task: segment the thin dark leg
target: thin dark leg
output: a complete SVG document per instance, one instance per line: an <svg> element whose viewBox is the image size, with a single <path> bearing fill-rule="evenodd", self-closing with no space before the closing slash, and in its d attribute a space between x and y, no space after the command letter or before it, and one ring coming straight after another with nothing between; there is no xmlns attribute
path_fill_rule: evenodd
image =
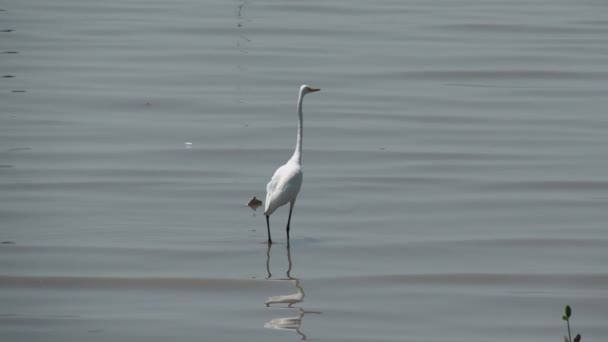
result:
<svg viewBox="0 0 608 342"><path fill-rule="evenodd" d="M266 279L270 279L272 276L270 269L270 254L271 244L268 244L267 249L267 254L266 265L268 276Z"/></svg>
<svg viewBox="0 0 608 342"><path fill-rule="evenodd" d="M290 210L287 224L286 228L287 238L287 245L289 248L290 240L290 222L294 205L294 202L291 202L290 205Z"/></svg>
<svg viewBox="0 0 608 342"><path fill-rule="evenodd" d="M269 220L269 215L266 215L267 228L268 236L268 243L269 245L272 244L271 235L270 236Z"/></svg>
<svg viewBox="0 0 608 342"><path fill-rule="evenodd" d="M292 267L292 262L291 257L290 248L288 245L286 249L287 250L288 268L287 272L286 273L288 279L292 279L291 275L290 274Z"/></svg>

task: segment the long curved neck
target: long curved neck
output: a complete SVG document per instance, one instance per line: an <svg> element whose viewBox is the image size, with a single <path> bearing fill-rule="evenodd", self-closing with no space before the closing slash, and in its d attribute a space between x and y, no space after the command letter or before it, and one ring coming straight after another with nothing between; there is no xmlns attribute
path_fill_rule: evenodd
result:
<svg viewBox="0 0 608 342"><path fill-rule="evenodd" d="M298 112L298 127L296 145L294 153L291 160L295 161L301 164L302 146L303 119L302 106L303 96L304 95L300 94L298 100L297 108Z"/></svg>

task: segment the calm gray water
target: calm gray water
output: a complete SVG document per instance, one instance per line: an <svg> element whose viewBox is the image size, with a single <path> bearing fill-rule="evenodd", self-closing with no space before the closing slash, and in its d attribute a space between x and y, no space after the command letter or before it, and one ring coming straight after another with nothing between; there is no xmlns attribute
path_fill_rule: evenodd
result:
<svg viewBox="0 0 608 342"><path fill-rule="evenodd" d="M174 1L8 0L0 6L0 242L0 341L289 341L304 339L335 341L564 341L563 306L573 306L573 331L588 341L604 341L608 335L608 119L606 112L608 85L608 2L598 0L472 1L324 1L184 0ZM254 195L264 199L265 186L275 169L290 157L295 143L297 90L303 82L323 89L306 97L304 111L304 183L293 215L290 251L285 248L286 207L272 215L273 238L279 243L267 248L264 215L243 205Z"/></svg>

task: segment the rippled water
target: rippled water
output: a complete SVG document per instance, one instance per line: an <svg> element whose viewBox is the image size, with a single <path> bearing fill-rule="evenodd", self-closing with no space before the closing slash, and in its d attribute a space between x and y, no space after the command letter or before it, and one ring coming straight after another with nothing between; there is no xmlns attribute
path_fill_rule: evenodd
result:
<svg viewBox="0 0 608 342"><path fill-rule="evenodd" d="M608 335L608 176L606 96L608 89L608 5L606 1L252 1L137 1L5 1L0 10L0 202L0 340L5 341L138 340L155 341L320 340L343 341L561 341L566 330L560 314L567 303L574 307L573 330L587 341L603 341ZM288 159L295 143L297 89L303 82L323 89L306 97L304 111L304 183L293 216L290 251L285 246L286 207L272 215L273 238L279 243L267 248L264 215L244 206L253 195L264 198L266 184L275 168Z"/></svg>

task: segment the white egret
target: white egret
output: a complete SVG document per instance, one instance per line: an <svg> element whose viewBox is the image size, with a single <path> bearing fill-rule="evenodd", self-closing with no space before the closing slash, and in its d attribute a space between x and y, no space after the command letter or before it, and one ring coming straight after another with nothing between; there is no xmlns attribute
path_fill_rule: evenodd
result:
<svg viewBox="0 0 608 342"><path fill-rule="evenodd" d="M266 218L268 234L268 244L272 244L269 223L269 217L278 208L288 203L290 204L290 208L288 220L286 228L287 236L287 243L289 247L290 222L296 199L302 184L303 177L301 167L302 141L303 120L302 105L303 98L306 94L319 91L320 89L311 87L303 84L300 88L297 106L299 120L298 125L296 145L293 156L283 165L276 170L270 181L267 185L267 191L264 214Z"/></svg>

